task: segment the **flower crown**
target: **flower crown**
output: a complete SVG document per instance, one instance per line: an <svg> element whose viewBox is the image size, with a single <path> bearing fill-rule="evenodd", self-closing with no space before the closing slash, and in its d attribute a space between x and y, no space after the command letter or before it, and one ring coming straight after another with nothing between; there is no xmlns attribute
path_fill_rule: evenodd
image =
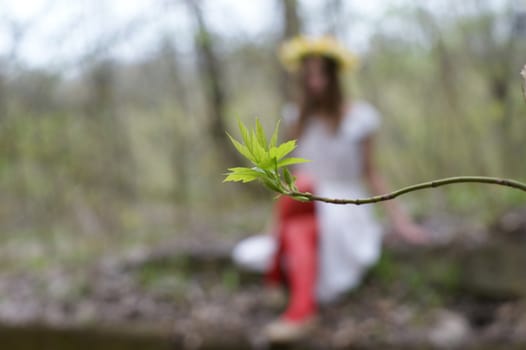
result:
<svg viewBox="0 0 526 350"><path fill-rule="evenodd" d="M294 71L298 69L303 59L308 56L318 56L327 57L335 60L341 69L345 70L355 68L358 63L357 57L349 51L339 42L333 37L327 36L316 38L311 38L304 36L298 36L285 42L281 47L279 52L280 60L287 70Z"/></svg>

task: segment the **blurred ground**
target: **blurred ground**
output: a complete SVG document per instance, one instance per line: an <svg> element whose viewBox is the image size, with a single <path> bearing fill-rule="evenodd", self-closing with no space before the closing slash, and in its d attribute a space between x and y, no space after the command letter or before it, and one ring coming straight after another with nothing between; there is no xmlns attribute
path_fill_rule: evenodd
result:
<svg viewBox="0 0 526 350"><path fill-rule="evenodd" d="M0 273L0 320L4 325L23 326L42 324L55 329L82 329L89 334L89 329L107 329L102 334L112 334L111 329L134 330L134 335L148 334L160 342L151 344L152 350L168 344L191 349L197 348L210 349L241 347L266 348L265 341L261 334L261 328L279 314L279 307L268 305L261 287L260 277L245 273L232 266L228 255L231 247L238 237L234 234L226 239L201 223L196 223L192 231L148 248L131 250L94 259L70 269L63 265L16 273L6 268ZM298 344L299 348L323 349L328 348L471 348L520 347L526 340L526 278L522 270L526 263L524 252L526 241L526 209L508 212L487 229L451 216L425 219L425 223L441 235L434 245L418 250L388 241L382 259L367 277L364 285L336 304L321 307L320 328L304 343Z"/></svg>

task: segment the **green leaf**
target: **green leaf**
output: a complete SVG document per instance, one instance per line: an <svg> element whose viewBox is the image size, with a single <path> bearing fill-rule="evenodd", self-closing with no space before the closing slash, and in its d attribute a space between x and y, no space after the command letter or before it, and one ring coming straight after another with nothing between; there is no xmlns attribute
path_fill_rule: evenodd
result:
<svg viewBox="0 0 526 350"><path fill-rule="evenodd" d="M270 170L274 169L275 161L274 163L275 158L270 158L267 153L264 159L258 163L258 166L263 169Z"/></svg>
<svg viewBox="0 0 526 350"><path fill-rule="evenodd" d="M231 141L237 150L239 152L256 166L252 168L244 167L230 168L223 182L248 182L256 180L260 180L264 185L273 191L283 194L288 191L298 192L295 183L296 179L287 167L288 166L309 161L302 158L292 157L286 158L286 156L296 148L296 141L292 140L278 145L279 128L280 122L278 122L268 143L262 124L258 118L253 129L249 129L240 121L238 121L240 131L244 144L234 139L231 135L227 133ZM309 200L309 198L298 194L295 198L302 200Z"/></svg>
<svg viewBox="0 0 526 350"><path fill-rule="evenodd" d="M291 186L291 190L295 192L298 192L299 190L296 185L296 182L297 178L295 177L293 177L293 182Z"/></svg>
<svg viewBox="0 0 526 350"><path fill-rule="evenodd" d="M263 178L263 183L270 189L274 191L279 193L283 193L283 190L276 184L270 180L266 178Z"/></svg>
<svg viewBox="0 0 526 350"><path fill-rule="evenodd" d="M310 201L310 198L305 196L300 195L296 195L294 196L293 197L293 198L299 201L304 202Z"/></svg>
<svg viewBox="0 0 526 350"><path fill-rule="evenodd" d="M289 187L290 188L293 184L293 177L288 168L284 168L283 170L283 174L285 182Z"/></svg>
<svg viewBox="0 0 526 350"><path fill-rule="evenodd" d="M232 173L230 174L228 174L226 178L222 181L225 182L241 182L246 183L251 182L257 179L257 177L252 176L248 175L244 175Z"/></svg>
<svg viewBox="0 0 526 350"><path fill-rule="evenodd" d="M267 142L265 133L263 128L259 120L260 119L256 119L256 133L258 141L261 147L266 151L267 149Z"/></svg>
<svg viewBox="0 0 526 350"><path fill-rule="evenodd" d="M251 139L252 153L257 164L262 168L261 164L266 162L268 159L268 153L265 149L265 148L260 145L255 130L252 131Z"/></svg>
<svg viewBox="0 0 526 350"><path fill-rule="evenodd" d="M244 144L248 147L250 144L250 135L248 130L244 124L239 120L238 121L238 125ZM250 147L249 150L250 151L251 151Z"/></svg>
<svg viewBox="0 0 526 350"><path fill-rule="evenodd" d="M241 182L245 183L253 181L257 179L265 176L265 174L250 168L242 167L229 168L230 174L229 172L223 182Z"/></svg>
<svg viewBox="0 0 526 350"><path fill-rule="evenodd" d="M291 152L296 148L296 140L291 140L282 144L277 147L271 148L269 152L270 156L270 157L274 157L278 160L282 159L284 157Z"/></svg>
<svg viewBox="0 0 526 350"><path fill-rule="evenodd" d="M234 167L228 169L230 172L238 174L247 174L255 176L263 176L266 174L260 170L260 169L256 167L252 168L244 167Z"/></svg>
<svg viewBox="0 0 526 350"><path fill-rule="evenodd" d="M227 134L230 139L232 143L239 153L249 160L254 163L256 163L256 159L255 158L247 147L235 139L229 134L227 132Z"/></svg>
<svg viewBox="0 0 526 350"><path fill-rule="evenodd" d="M261 169L263 168L258 167L255 167L251 168L251 169L257 172L263 176L266 175L265 170Z"/></svg>
<svg viewBox="0 0 526 350"><path fill-rule="evenodd" d="M269 144L269 148L271 148L276 147L279 133L280 121L279 119L278 121L275 128L270 140Z"/></svg>
<svg viewBox="0 0 526 350"><path fill-rule="evenodd" d="M292 157L290 158L285 158L278 162L278 168L279 168L292 165L295 164L297 164L309 162L311 161L303 158Z"/></svg>
<svg viewBox="0 0 526 350"><path fill-rule="evenodd" d="M243 139L246 147L252 156L251 160L254 164L258 164L261 160L262 155L260 151L257 146L257 142L256 138L255 133L251 133L245 125L240 121L238 121L238 125Z"/></svg>

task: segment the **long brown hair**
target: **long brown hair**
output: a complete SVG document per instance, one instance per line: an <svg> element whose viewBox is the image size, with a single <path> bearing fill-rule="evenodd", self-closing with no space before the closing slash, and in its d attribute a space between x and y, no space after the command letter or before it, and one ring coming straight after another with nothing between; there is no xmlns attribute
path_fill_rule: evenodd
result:
<svg viewBox="0 0 526 350"><path fill-rule="evenodd" d="M342 118L344 107L344 98L340 78L340 68L337 62L331 58L320 56L311 56L304 58L302 65L302 69L299 76L299 116L297 126L293 131L296 138L302 134L310 118L317 115L326 120L331 130L335 133L338 129ZM320 97L315 98L309 94L306 82L307 74L305 70L305 61L314 57L321 59L322 69L327 79L327 85L325 90Z"/></svg>

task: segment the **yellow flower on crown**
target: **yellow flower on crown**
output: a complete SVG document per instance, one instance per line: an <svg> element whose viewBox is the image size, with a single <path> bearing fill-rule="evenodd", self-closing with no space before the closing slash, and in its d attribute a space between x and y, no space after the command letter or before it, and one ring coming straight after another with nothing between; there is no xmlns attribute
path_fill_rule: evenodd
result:
<svg viewBox="0 0 526 350"><path fill-rule="evenodd" d="M287 70L294 71L298 69L303 59L308 56L321 56L330 58L335 60L343 70L356 68L358 61L357 57L349 51L338 41L333 37L329 36L325 36L317 38L313 38L305 36L298 36L285 42L281 47L279 53L280 60Z"/></svg>

